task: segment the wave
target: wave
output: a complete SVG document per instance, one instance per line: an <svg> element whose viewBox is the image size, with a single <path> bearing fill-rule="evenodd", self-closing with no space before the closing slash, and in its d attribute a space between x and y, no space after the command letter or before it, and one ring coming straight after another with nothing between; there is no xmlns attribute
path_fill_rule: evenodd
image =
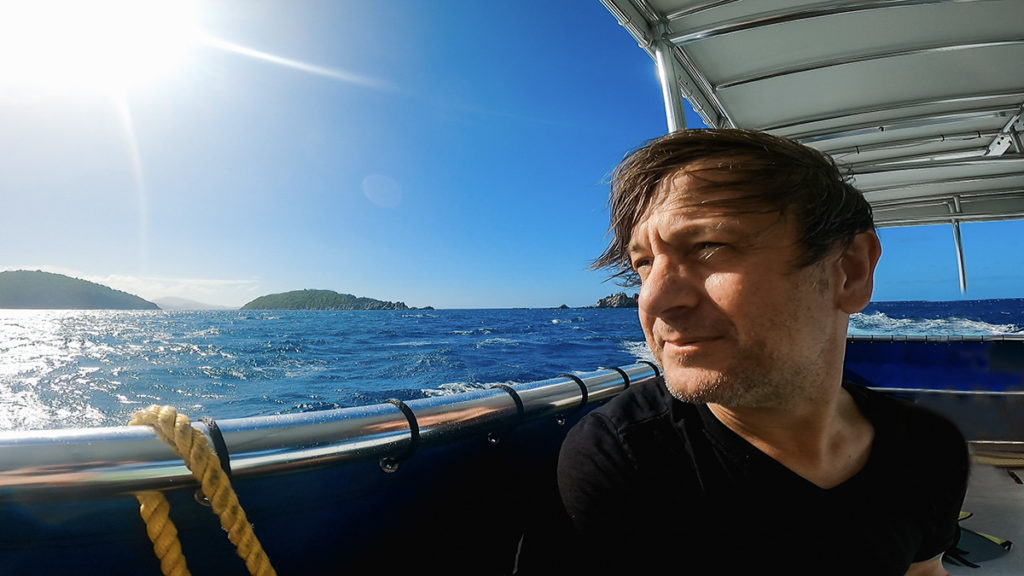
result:
<svg viewBox="0 0 1024 576"><path fill-rule="evenodd" d="M954 316L937 318L907 318L891 317L883 312L874 312L869 314L861 313L853 314L850 319L849 335L967 335L972 336L1018 334L1024 333L1024 329L1019 325L1010 323L1006 324L996 324L985 321Z"/></svg>
<svg viewBox="0 0 1024 576"><path fill-rule="evenodd" d="M638 360L642 360L654 362L654 357L645 341L623 341L622 345L626 352L634 357Z"/></svg>
<svg viewBox="0 0 1024 576"><path fill-rule="evenodd" d="M433 388L423 388L418 391L425 397L449 396L471 391L485 389L491 385L466 382L452 382L439 385ZM503 382L500 384L507 384L507 382Z"/></svg>
<svg viewBox="0 0 1024 576"><path fill-rule="evenodd" d="M479 341L474 344L474 347L479 349L484 347L497 346L514 347L519 346L520 342L518 340L504 337L493 337Z"/></svg>

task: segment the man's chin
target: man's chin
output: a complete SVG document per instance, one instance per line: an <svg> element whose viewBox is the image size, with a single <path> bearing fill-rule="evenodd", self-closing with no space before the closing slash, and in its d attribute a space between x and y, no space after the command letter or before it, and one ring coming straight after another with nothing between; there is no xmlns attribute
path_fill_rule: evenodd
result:
<svg viewBox="0 0 1024 576"><path fill-rule="evenodd" d="M705 370L690 369L682 370L677 369L673 370L668 370L664 373L666 385L672 396L684 402L695 403L713 403L718 401L721 394L723 381L719 373Z"/></svg>

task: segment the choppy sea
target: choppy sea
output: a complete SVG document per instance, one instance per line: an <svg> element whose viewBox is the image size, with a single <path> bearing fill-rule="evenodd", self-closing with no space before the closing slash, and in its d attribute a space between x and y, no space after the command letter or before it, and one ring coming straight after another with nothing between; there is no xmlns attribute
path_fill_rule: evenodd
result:
<svg viewBox="0 0 1024 576"><path fill-rule="evenodd" d="M134 311L0 310L0 431L125 425L133 412L150 404L170 404L194 420L206 415L220 419L327 409L376 403L392 397L406 400L485 387L491 384L528 382L650 359L634 309L501 309L380 311ZM959 335L1024 334L1024 299L941 302L877 302L851 318L850 334Z"/></svg>

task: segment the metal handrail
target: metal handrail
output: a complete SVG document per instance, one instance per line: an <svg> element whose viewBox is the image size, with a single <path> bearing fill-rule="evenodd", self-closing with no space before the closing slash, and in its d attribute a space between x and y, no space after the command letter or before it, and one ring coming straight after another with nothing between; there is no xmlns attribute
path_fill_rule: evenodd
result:
<svg viewBox="0 0 1024 576"><path fill-rule="evenodd" d="M445 396L305 413L220 420L216 423L229 452L232 475L237 478L299 470L366 459L390 459L406 457L418 447L441 444L478 434L500 433L525 422L545 418L560 419L586 406L613 397L631 384L656 378L658 372L653 364L642 362L632 365ZM0 432L0 499L10 495L47 495L72 488L80 495L82 491L121 492L195 484L181 460L147 427L123 426L103 428ZM192 426L209 437L212 431L200 421Z"/></svg>

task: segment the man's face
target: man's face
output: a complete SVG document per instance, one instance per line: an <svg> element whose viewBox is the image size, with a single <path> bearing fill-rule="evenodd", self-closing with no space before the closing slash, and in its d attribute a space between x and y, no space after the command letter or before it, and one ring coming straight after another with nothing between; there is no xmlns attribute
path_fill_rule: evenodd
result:
<svg viewBox="0 0 1024 576"><path fill-rule="evenodd" d="M739 194L728 189L703 190L691 177L681 172L663 182L655 202L631 233L630 260L642 281L639 299L639 317L649 347L661 367L672 395L685 401L715 403L734 408L780 406L794 395L814 394L831 372L836 346L844 346L847 317L837 306L833 291L839 255L829 255L821 262L799 269L795 264L801 254L794 222L773 211L752 213L707 205L708 201L726 200Z"/></svg>

